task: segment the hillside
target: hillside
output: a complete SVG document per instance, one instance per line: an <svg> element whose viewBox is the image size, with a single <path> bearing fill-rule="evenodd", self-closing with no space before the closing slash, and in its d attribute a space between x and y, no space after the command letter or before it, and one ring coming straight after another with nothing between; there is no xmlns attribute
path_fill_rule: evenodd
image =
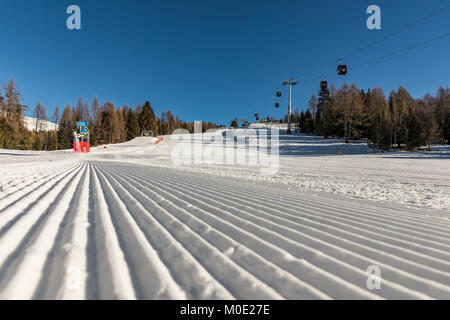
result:
<svg viewBox="0 0 450 320"><path fill-rule="evenodd" d="M238 139L232 144L212 139L215 134L168 136L157 146L154 138L141 137L126 143L93 148L92 154L73 154L69 151L42 152L24 151L0 151L0 270L0 298L7 299L346 299L450 299L450 174L448 165L450 150L438 150L428 153L405 153L375 154L364 144L346 144L339 140L327 140L301 135L288 136L280 133L279 170L268 176L262 176L259 165L204 163L178 165L175 150L181 146L201 148L204 155L221 150L241 151L247 146ZM371 265L381 269L382 287L373 291L366 285ZM218 131L216 138L229 134L236 136L246 131Z"/></svg>
<svg viewBox="0 0 450 320"><path fill-rule="evenodd" d="M39 126L38 131L53 131L59 127L59 126L54 123L50 122L51 121L42 120L40 125ZM25 116L24 119L24 124L27 128L28 130L32 131L36 131L36 118Z"/></svg>

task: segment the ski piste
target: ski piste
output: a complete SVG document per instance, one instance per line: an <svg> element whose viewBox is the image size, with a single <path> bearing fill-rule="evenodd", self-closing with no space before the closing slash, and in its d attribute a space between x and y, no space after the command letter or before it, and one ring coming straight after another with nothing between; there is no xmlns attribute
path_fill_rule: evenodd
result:
<svg viewBox="0 0 450 320"><path fill-rule="evenodd" d="M385 316L381 303L354 300L450 300L450 28L450 0L408 1L202 1L82 0L71 2L1 0L0 30L5 32L0 58L0 300L59 300L51 302L51 314L93 315L82 306L97 306L103 318L106 311L127 317L141 308L146 316L180 320L203 319L300 319L306 314L365 318L367 312ZM47 303L25 301L23 309L13 302L11 313L20 318L20 312L49 315ZM409 302L399 312L422 310L423 303ZM97 300L142 300L124 308L122 302ZM73 305L60 300L94 300ZM436 312L436 302L425 309ZM44 313L31 307L43 305ZM351 300L335 302L308 300Z"/></svg>
<svg viewBox="0 0 450 320"><path fill-rule="evenodd" d="M171 162L171 152L180 139L174 136L142 137L121 144L93 147L90 154L73 154L70 150L49 152L19 151L0 151L1 162L9 165L0 169L0 298L7 299L343 299L450 299L450 253L449 174L444 159L428 159L424 153L393 152L376 154L363 143L346 144L341 140L325 140L301 134L286 135L282 125L251 125L257 132L280 128L280 168L277 174L266 177L260 176L258 168L242 165L195 164L180 166ZM372 265L380 266L382 281L380 290L369 290L367 269ZM441 157L448 157L450 151L441 146ZM437 178L441 185L428 190ZM212 144L207 148L222 148L227 146ZM294 157L289 151L294 146L298 154ZM193 144L205 139L196 137ZM236 142L237 149L246 147ZM434 165L421 166L424 161Z"/></svg>

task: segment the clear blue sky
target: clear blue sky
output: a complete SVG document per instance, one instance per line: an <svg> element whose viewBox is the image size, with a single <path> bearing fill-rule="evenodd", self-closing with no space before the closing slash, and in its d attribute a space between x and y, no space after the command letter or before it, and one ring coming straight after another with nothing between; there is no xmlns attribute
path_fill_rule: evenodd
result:
<svg viewBox="0 0 450 320"><path fill-rule="evenodd" d="M449 4L449 0L347 0L343 1L329 0L320 1L306 0L127 0L0 0L1 20L0 84L4 84L13 76L23 94L25 104L33 108L39 100L45 105L50 116L56 104L63 110L67 103L74 105L80 95L91 103L96 94L102 103L113 99L118 107L126 103L132 106L150 100L157 113L170 109L185 120L209 120L227 124L235 117L252 119L256 111L262 116L283 117L287 110L287 99L281 100L281 110L274 109L275 91L287 77L296 77L300 80L335 72L336 66L302 77L303 73L333 61L383 37ZM416 97L422 97L427 91L434 94L440 85L450 85L450 37L353 71L351 66L432 38L450 31L450 9L443 13L347 61L350 67L349 75L344 78L331 77L329 81L340 87L344 81L353 82L364 89L378 85L383 87L387 95L391 89L403 85ZM312 93L318 93L319 81L300 84L293 92L293 107L304 108ZM66 8L72 4L80 5L82 12L82 31L69 31L66 27ZM380 5L382 12L382 30L369 31L366 27L366 8L372 4Z"/></svg>

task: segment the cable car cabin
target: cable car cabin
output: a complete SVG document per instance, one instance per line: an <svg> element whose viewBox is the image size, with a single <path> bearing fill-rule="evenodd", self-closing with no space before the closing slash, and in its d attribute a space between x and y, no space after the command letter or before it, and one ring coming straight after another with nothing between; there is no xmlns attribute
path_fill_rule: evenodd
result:
<svg viewBox="0 0 450 320"><path fill-rule="evenodd" d="M277 91L276 95L277 97L281 97L282 95L281 91Z"/></svg>
<svg viewBox="0 0 450 320"><path fill-rule="evenodd" d="M275 108L279 108L280 107L279 103L275 103Z"/></svg>
<svg viewBox="0 0 450 320"><path fill-rule="evenodd" d="M345 64L339 64L337 70L337 74L340 75L346 75L348 71L348 66Z"/></svg>
<svg viewBox="0 0 450 320"><path fill-rule="evenodd" d="M324 80L325 81L321 81L320 84L321 89L327 89L328 87L328 82Z"/></svg>

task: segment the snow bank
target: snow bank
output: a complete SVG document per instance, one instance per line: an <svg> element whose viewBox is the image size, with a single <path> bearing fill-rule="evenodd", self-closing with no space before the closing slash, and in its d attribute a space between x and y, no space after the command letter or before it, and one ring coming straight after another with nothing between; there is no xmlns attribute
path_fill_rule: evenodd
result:
<svg viewBox="0 0 450 320"><path fill-rule="evenodd" d="M40 124L38 126L38 132L39 130L46 131L53 131L59 127L54 123L44 120L42 120ZM37 119L35 118L25 116L24 119L24 124L27 129L31 131L36 130L36 123Z"/></svg>

